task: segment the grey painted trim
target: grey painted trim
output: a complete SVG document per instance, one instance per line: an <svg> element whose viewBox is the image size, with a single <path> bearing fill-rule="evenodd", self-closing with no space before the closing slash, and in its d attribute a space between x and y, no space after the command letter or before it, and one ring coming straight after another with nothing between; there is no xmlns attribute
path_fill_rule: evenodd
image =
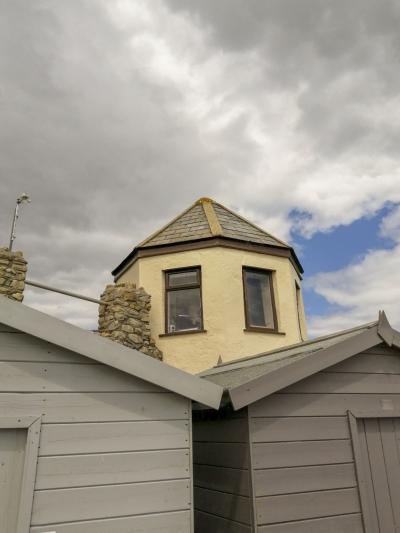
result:
<svg viewBox="0 0 400 533"><path fill-rule="evenodd" d="M317 351L304 358L270 372L229 390L230 399L235 410L239 409L299 381L335 364L339 363L352 356L376 345L381 343L382 341L377 332L377 326L372 328L352 337L346 339L332 346Z"/></svg>
<svg viewBox="0 0 400 533"><path fill-rule="evenodd" d="M125 347L113 341L104 338L96 334L89 332L7 298L0 297L0 323L24 332L84 356L137 377L213 408L219 407L223 391L222 387L207 381L161 362L136 350Z"/></svg>
<svg viewBox="0 0 400 533"><path fill-rule="evenodd" d="M37 460L40 436L41 418L35 417L6 417L0 419L0 428L3 429L27 429L27 434L21 491L18 514L16 533L29 533L31 519L34 489L35 484Z"/></svg>
<svg viewBox="0 0 400 533"><path fill-rule="evenodd" d="M384 311L379 311L378 330L378 334L390 348L393 343L394 331L390 325L388 321L387 317Z"/></svg>

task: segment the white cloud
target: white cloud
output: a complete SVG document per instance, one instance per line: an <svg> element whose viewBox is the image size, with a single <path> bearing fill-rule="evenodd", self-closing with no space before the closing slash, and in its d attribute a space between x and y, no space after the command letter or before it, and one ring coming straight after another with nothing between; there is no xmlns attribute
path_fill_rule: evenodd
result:
<svg viewBox="0 0 400 533"><path fill-rule="evenodd" d="M396 43L398 32L397 9L379 10L379 18L369 4L363 18L349 5L350 14L356 13L360 24L355 28L341 6L318 7L307 1L301 8L285 8L284 3L251 1L185 2L185 11L172 9L173 2L151 1L52 2L47 1L2 3L0 10L0 42L5 60L0 63L0 174L0 226L6 240L13 201L24 189L31 193L33 202L21 216L16 246L23 249L29 261L29 277L97 297L113 268L139 241L200 196L211 196L235 209L285 240L294 228L307 236L376 212L389 201L400 202L398 151L399 108ZM26 302L83 325L94 322L91 309L34 291L28 295ZM332 298L333 274L321 275L317 285ZM215 12L209 21L196 14L202 8ZM395 225L388 220L382 230L392 235ZM293 209L303 216L293 219Z"/></svg>
<svg viewBox="0 0 400 533"><path fill-rule="evenodd" d="M333 306L334 311L323 316L312 316L308 327L312 336L318 336L326 333L348 328L363 323L376 320L379 310L385 310L393 326L400 328L400 285L399 281L400 263L400 244L396 244L392 249L370 250L360 261L334 272L320 273L308 281L308 286L313 288L318 294L325 298L328 303ZM390 237L398 243L400 239L400 206L390 212L383 220L381 226L381 234L386 237Z"/></svg>

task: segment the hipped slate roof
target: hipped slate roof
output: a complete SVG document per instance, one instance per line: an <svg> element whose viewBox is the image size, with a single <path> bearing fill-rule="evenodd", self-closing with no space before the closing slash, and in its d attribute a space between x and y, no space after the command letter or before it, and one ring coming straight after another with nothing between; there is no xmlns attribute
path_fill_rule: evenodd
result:
<svg viewBox="0 0 400 533"><path fill-rule="evenodd" d="M333 365L374 346L383 342L390 346L400 348L400 333L391 328L384 312L380 312L378 321L370 323L351 329L297 344L277 350L219 365L200 374L203 378L223 387L228 394L234 409L239 409Z"/></svg>
<svg viewBox="0 0 400 533"><path fill-rule="evenodd" d="M263 230L249 221L220 204L209 198L201 198L176 217L166 225L136 246L130 254L113 270L112 274L117 276L132 259L137 251L180 244L209 240L218 238L227 240L231 240L258 245L272 247L288 251L292 254L297 267L302 272L301 266L292 248L286 243Z"/></svg>
<svg viewBox="0 0 400 533"><path fill-rule="evenodd" d="M125 347L117 343L53 317L0 295L0 323L99 362L203 404L216 409L219 407L223 389L218 385L204 380L161 362L136 350Z"/></svg>

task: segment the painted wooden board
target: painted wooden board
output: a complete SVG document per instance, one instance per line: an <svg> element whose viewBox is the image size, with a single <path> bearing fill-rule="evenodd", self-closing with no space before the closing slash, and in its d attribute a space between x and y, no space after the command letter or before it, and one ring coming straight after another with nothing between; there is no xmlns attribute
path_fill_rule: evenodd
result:
<svg viewBox="0 0 400 533"><path fill-rule="evenodd" d="M189 450L165 450L161 451L114 453L81 455L50 457L39 458L36 479L36 489L44 489L78 487L98 485L114 484L189 478Z"/></svg>
<svg viewBox="0 0 400 533"><path fill-rule="evenodd" d="M383 394L398 394L400 390L400 374L382 374L354 373L327 373L321 372L316 375L290 386L284 392L291 393L319 393L326 394L330 393Z"/></svg>
<svg viewBox="0 0 400 533"><path fill-rule="evenodd" d="M248 425L247 418L242 419L224 419L197 421L193 424L193 441L201 441L205 442L209 441L218 442L248 442Z"/></svg>
<svg viewBox="0 0 400 533"><path fill-rule="evenodd" d="M69 489L62 489L35 491L32 516L32 526L69 521L76 521L154 513L169 511L190 509L190 483L184 479L176 481L163 481L155 483L140 483L104 486Z"/></svg>
<svg viewBox="0 0 400 533"><path fill-rule="evenodd" d="M58 533L158 533L188 533L190 530L190 511L179 511L181 512L162 513L143 516L134 516L108 519L60 524L54 524L51 526L40 526L31 528L29 533L48 533L50 529Z"/></svg>
<svg viewBox="0 0 400 533"><path fill-rule="evenodd" d="M91 393L87 394L73 393L50 393L22 394L0 393L0 416L42 416L43 423L58 422L85 422L161 419L187 419L189 412L189 401L172 393Z"/></svg>
<svg viewBox="0 0 400 533"><path fill-rule="evenodd" d="M253 533L251 526L229 520L200 511L195 511L195 531L199 533Z"/></svg>
<svg viewBox="0 0 400 533"><path fill-rule="evenodd" d="M166 390L154 385L102 364L41 363L23 362L0 362L0 391L8 392L97 392L167 392Z"/></svg>
<svg viewBox="0 0 400 533"><path fill-rule="evenodd" d="M201 442L196 444L193 449L194 461L195 464L201 464L234 468L241 468L246 469L248 466L248 445L240 443L206 443Z"/></svg>
<svg viewBox="0 0 400 533"><path fill-rule="evenodd" d="M256 499L257 519L259 525L322 517L360 512L358 493L357 489L344 489L338 490L314 492L260 498Z"/></svg>
<svg viewBox="0 0 400 533"><path fill-rule="evenodd" d="M235 522L240 522L246 524L250 524L251 516L251 500L248 498L240 496L234 494L222 493L197 487L194 487L194 501L195 509L201 511L218 516L229 519Z"/></svg>
<svg viewBox="0 0 400 533"><path fill-rule="evenodd" d="M258 533L364 533L364 531L361 514L351 514L343 516L336 516L311 520L297 521L289 523L285 523L259 527L258 529Z"/></svg>
<svg viewBox="0 0 400 533"><path fill-rule="evenodd" d="M97 453L106 452L119 452L143 450L185 448L189 448L189 424L187 420L163 420L159 421L111 422L84 424L86 423L70 424L42 424L40 447L40 455L44 456L48 455Z"/></svg>
<svg viewBox="0 0 400 533"><path fill-rule="evenodd" d="M360 372L362 373L379 374L383 373L390 374L400 374L400 352L394 352L394 351L389 354L380 354L366 353L357 355L343 362L328 368L325 372L332 372L339 373L337 372L356 373Z"/></svg>
<svg viewBox="0 0 400 533"><path fill-rule="evenodd" d="M205 488L222 492L227 492L249 497L250 493L250 486L249 471L240 469L226 468L204 465L194 465L194 484L199 487Z"/></svg>
<svg viewBox="0 0 400 533"><path fill-rule="evenodd" d="M284 468L274 468L254 471L254 481L255 493L256 497L263 496L296 493L303 492L356 487L357 483L355 469L352 463L346 464L339 464L315 466Z"/></svg>
<svg viewBox="0 0 400 533"><path fill-rule="evenodd" d="M314 465L322 465L353 462L353 454L350 440L306 441L280 443L258 443L254 444L252 453L253 459L253 468L258 469Z"/></svg>
<svg viewBox="0 0 400 533"><path fill-rule="evenodd" d="M250 420L251 438L253 442L295 441L302 440L318 440L343 439L350 438L347 415L340 417L311 417L253 418Z"/></svg>
<svg viewBox="0 0 400 533"><path fill-rule="evenodd" d="M388 413L391 409L396 410L400 410L400 394L387 394L383 395L375 394L292 394L276 393L269 397L263 399L250 406L251 417L280 416L344 416L348 410L354 410L362 412L376 412L383 409Z"/></svg>
<svg viewBox="0 0 400 533"><path fill-rule="evenodd" d="M51 362L59 363L63 362L77 364L98 364L95 361L35 337L19 332L12 334L3 334L0 330L0 360L7 361Z"/></svg>

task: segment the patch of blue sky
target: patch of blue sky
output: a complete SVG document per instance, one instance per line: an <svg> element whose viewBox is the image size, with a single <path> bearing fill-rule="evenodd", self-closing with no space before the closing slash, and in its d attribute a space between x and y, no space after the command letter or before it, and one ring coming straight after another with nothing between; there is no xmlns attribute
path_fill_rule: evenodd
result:
<svg viewBox="0 0 400 533"><path fill-rule="evenodd" d="M392 209L394 205L387 205L373 216L360 218L351 224L346 226L341 225L327 232L317 232L310 238L306 238L298 233L292 233L292 244L297 252L304 269L304 281L316 274L322 272L336 271L359 261L369 250L378 249L389 249L393 247L393 241L380 235L380 225L383 219ZM335 306L331 305L311 288L304 284L303 295L306 315L323 315L335 311ZM293 211L292 217L297 218L303 215Z"/></svg>

